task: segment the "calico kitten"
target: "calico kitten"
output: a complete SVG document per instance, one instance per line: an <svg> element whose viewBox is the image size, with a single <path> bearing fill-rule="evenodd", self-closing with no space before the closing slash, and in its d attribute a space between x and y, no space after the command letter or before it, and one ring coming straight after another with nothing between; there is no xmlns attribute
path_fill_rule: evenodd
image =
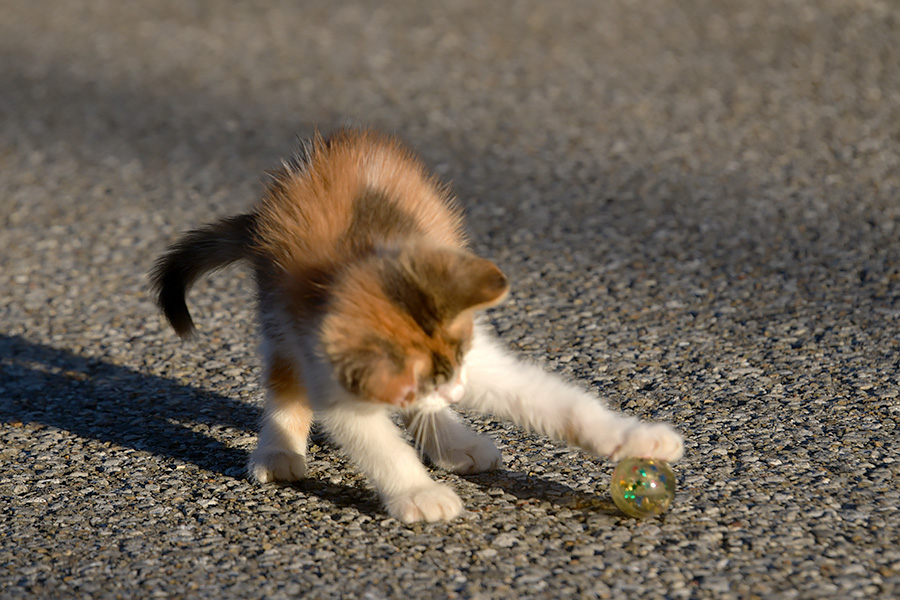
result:
<svg viewBox="0 0 900 600"><path fill-rule="evenodd" d="M468 250L461 213L445 187L436 182L419 161L395 140L367 131L343 130L327 138L319 136L301 146L299 154L275 173L266 194L251 211L187 233L159 259L151 276L160 306L179 336L188 336L194 329L185 301L186 290L203 274L243 258L251 263L256 277L267 398L258 446L249 459L250 476L261 482L298 480L307 474L307 439L314 417L362 470L376 488L390 514L404 522L448 520L462 513L462 502L450 487L434 482L389 415L399 410L419 448L440 468L463 474L499 468L502 456L490 439L469 429L449 405L491 413L536 431L613 459L633 455L675 460L682 456L682 437L666 424L645 424L606 409L598 398L534 366L511 357L476 318L478 312L503 300L509 283L497 266Z"/></svg>

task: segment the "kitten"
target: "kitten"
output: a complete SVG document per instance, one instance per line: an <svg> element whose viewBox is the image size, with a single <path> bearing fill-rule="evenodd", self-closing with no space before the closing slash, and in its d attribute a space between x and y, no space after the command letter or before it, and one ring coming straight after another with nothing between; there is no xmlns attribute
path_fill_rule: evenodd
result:
<svg viewBox="0 0 900 600"><path fill-rule="evenodd" d="M413 448L404 440L389 414L399 411L421 451L438 467L461 474L497 469L502 456L491 440L470 430L449 406L455 405L507 418L527 428L614 459L634 455L676 460L683 454L682 437L665 424L645 424L606 409L598 398L507 353L475 316L507 295L508 281L495 264L470 252L463 231L462 214L447 190L398 141L367 131L342 130L327 138L318 136L302 145L297 156L274 173L266 194L251 211L187 233L159 259L151 275L161 308L178 334L186 338L194 329L184 298L188 289L203 274L244 258L252 264L256 280L267 398L258 445L248 461L251 476L261 482L298 480L307 474L307 439L314 417L373 483L389 514L403 522L449 520L462 513L462 502L450 487L433 481Z"/></svg>

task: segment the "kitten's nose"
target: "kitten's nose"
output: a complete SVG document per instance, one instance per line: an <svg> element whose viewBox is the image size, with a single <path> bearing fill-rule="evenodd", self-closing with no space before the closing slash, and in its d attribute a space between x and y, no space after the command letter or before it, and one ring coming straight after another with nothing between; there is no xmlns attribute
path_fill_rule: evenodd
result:
<svg viewBox="0 0 900 600"><path fill-rule="evenodd" d="M438 392L444 399L450 403L456 403L463 399L465 391L464 387L460 382L455 382L451 384L446 384L438 388Z"/></svg>

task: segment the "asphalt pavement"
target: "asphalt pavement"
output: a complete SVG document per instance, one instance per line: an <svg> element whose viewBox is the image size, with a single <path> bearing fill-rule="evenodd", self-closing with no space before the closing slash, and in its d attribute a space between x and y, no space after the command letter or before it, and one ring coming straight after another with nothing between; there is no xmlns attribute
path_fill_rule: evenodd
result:
<svg viewBox="0 0 900 600"><path fill-rule="evenodd" d="M892 598L900 596L900 380L900 5L890 0L447 2L157 2L4 0L0 5L0 598L739 598ZM183 230L243 210L260 194L267 170L291 153L297 138L350 123L382 129L402 137L452 187L467 210L473 245L504 268L512 283L511 297L488 317L512 349L598 392L610 405L642 418L671 421L687 438L675 504L663 517L637 521L617 512L607 491L613 464L488 417L469 416L477 428L494 435L506 458L499 472L466 477L434 472L459 492L469 512L454 523L405 526L387 516L363 478L319 432L313 437L309 480L295 485L257 485L243 473L261 407L251 276L242 267L223 271L198 286L189 298L200 332L194 341L179 341L152 305L146 274L156 256Z"/></svg>

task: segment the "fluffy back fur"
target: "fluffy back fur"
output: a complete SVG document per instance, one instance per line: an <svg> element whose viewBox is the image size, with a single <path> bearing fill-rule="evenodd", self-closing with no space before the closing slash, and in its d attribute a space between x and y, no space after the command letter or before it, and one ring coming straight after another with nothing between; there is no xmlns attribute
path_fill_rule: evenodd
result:
<svg viewBox="0 0 900 600"><path fill-rule="evenodd" d="M439 184L413 155L395 140L364 131L341 131L327 139L319 136L302 146L298 154L272 175L270 187L253 211L188 233L159 260L152 275L160 306L177 332L184 337L194 328L183 296L202 273L244 258L251 260L256 273L264 335L279 342L276 353L294 355L301 346L326 355L337 381L347 392L366 400L405 405L455 379L464 353L470 342L474 311L498 302L507 291L507 280L494 264L467 251L460 211L445 187ZM314 339L292 344L291 335Z"/></svg>

